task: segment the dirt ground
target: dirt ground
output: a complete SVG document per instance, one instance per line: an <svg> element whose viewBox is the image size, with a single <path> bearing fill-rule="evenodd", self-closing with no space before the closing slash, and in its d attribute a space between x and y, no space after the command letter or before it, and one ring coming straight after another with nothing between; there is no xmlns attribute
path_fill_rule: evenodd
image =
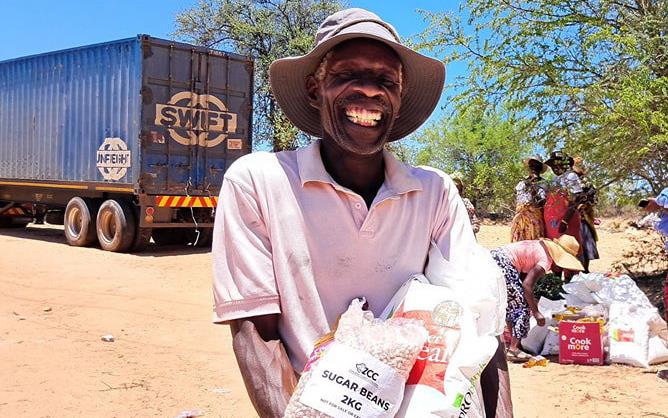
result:
<svg viewBox="0 0 668 418"><path fill-rule="evenodd" d="M254 411L248 400L230 347L231 343L227 327L211 325L211 255L203 250L154 247L141 255L115 254L92 248L74 248L66 245L60 228L52 227L30 227L25 230L0 230L0 356L2 383L0 387L0 415L10 417L174 417L187 409L207 417L255 417ZM600 367L566 366L551 363L546 368L525 369L511 364L513 400L517 417L668 417L668 383L640 369L616 365ZM624 234L602 231L600 250L604 258L591 264L594 271L606 271L628 244ZM484 225L478 239L485 245L493 248L508 241L509 230L506 226ZM115 342L102 341L101 336L112 334Z"/></svg>

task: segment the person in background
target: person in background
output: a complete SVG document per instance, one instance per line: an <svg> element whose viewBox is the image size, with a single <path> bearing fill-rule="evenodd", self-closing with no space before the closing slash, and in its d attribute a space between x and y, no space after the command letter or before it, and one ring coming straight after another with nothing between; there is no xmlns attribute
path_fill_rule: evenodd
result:
<svg viewBox="0 0 668 418"><path fill-rule="evenodd" d="M508 361L517 362L523 362L529 360L531 356L520 349L520 341L528 334L530 316L534 316L539 326L545 326L545 317L539 312L537 303L533 293L533 288L542 277L556 266L564 270L577 271L583 270L583 266L576 257L579 250L579 244L572 236L563 235L555 239L526 240L513 243L491 250L492 256L502 271L506 281L507 291L507 299L506 320L511 332L511 341L506 353Z"/></svg>
<svg viewBox="0 0 668 418"><path fill-rule="evenodd" d="M664 249L668 254L668 187L662 190L656 197L642 200L639 204L645 211L658 213L658 221L654 224L654 228L665 237L664 242ZM664 282L664 315L668 321L668 275L667 275Z"/></svg>
<svg viewBox="0 0 668 418"><path fill-rule="evenodd" d="M658 213L659 218L658 221L655 225L655 229L664 236L668 237L668 187L662 190L656 197L643 200L640 205L645 211ZM668 251L668 242L667 240L665 249Z"/></svg>
<svg viewBox="0 0 668 418"><path fill-rule="evenodd" d="M584 272L589 274L589 267L590 261L600 258L597 246L598 236L596 228L598 221L595 217L594 208L597 202L597 192L586 176L586 170L583 165L582 158L576 158L573 166L573 170L580 178L582 186L582 193L579 195L577 209L581 219L581 245L582 249L580 259L584 267Z"/></svg>
<svg viewBox="0 0 668 418"><path fill-rule="evenodd" d="M543 207L545 203L547 186L545 181L541 176L547 169L547 165L544 164L539 156L534 156L523 160L524 164L530 174L518 183L515 188L516 194L516 214L512 220L511 229L511 242L516 242L526 240L535 240L545 236L543 213Z"/></svg>
<svg viewBox="0 0 668 418"><path fill-rule="evenodd" d="M549 186L544 207L545 237L552 239L557 238L564 234L572 235L580 245L580 252L582 247L581 218L577 208L583 192L582 184L578 175L573 171L574 159L561 151L553 151L545 164L550 167L556 176ZM568 282L574 273L570 271L563 271L564 279Z"/></svg>
<svg viewBox="0 0 668 418"><path fill-rule="evenodd" d="M661 234L668 238L668 187L662 190L656 197L642 200L638 205L648 212L655 212L659 214L659 218L655 225L655 229ZM664 315L666 320L668 321L668 273L664 280L663 292L664 308ZM657 371L657 375L660 379L668 381L668 369ZM664 249L668 254L668 239L664 239Z"/></svg>
<svg viewBox="0 0 668 418"><path fill-rule="evenodd" d="M453 176L452 180L456 186L460 196L463 202L468 214L472 227L474 234L478 233L480 229L480 221L476 214L476 210L473 204L469 199L465 197L464 192L464 185L461 179Z"/></svg>

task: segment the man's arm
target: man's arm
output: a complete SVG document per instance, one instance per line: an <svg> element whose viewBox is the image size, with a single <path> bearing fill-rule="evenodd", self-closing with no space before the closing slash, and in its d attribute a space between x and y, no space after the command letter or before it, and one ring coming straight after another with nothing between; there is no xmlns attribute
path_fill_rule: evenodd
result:
<svg viewBox="0 0 668 418"><path fill-rule="evenodd" d="M278 333L278 314L272 314L231 321L230 326L233 338L233 349L249 396L253 405L260 417L277 418L282 417L291 395L297 383L296 377Z"/></svg>

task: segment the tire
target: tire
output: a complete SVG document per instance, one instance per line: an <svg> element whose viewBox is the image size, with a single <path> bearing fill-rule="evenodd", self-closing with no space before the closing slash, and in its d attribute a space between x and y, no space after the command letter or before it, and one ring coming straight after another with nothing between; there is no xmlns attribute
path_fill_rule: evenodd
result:
<svg viewBox="0 0 668 418"><path fill-rule="evenodd" d="M96 227L95 223L97 211L97 206L95 202L90 199L78 197L74 197L68 203L65 210L63 222L64 226L64 232L67 242L72 246L82 247L89 246L96 241Z"/></svg>
<svg viewBox="0 0 668 418"><path fill-rule="evenodd" d="M126 202L117 200L109 199L104 202L100 207L97 214L96 228L98 240L102 249L114 252L125 252L129 250L135 242L136 230L136 224L134 216L130 207Z"/></svg>
<svg viewBox="0 0 668 418"><path fill-rule="evenodd" d="M137 227L137 229L134 242L131 248L132 252L140 252L146 249L149 245L152 234L152 228L141 228Z"/></svg>
<svg viewBox="0 0 668 418"><path fill-rule="evenodd" d="M155 228L152 232L152 236L155 243L159 245L170 245L183 244L185 237L185 230L178 228Z"/></svg>

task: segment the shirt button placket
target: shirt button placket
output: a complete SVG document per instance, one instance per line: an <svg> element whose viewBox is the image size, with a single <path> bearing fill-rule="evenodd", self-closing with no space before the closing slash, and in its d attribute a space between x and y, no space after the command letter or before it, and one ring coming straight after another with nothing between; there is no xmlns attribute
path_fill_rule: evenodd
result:
<svg viewBox="0 0 668 418"><path fill-rule="evenodd" d="M365 220L366 216L365 209L364 211L365 206L357 199L361 198L351 196L351 205L353 209L352 214L358 229L361 228Z"/></svg>
<svg viewBox="0 0 668 418"><path fill-rule="evenodd" d="M370 209L367 214L366 218L361 226L360 235L363 238L371 238L375 235L374 230L374 223L372 219L373 215L372 212L374 210Z"/></svg>

